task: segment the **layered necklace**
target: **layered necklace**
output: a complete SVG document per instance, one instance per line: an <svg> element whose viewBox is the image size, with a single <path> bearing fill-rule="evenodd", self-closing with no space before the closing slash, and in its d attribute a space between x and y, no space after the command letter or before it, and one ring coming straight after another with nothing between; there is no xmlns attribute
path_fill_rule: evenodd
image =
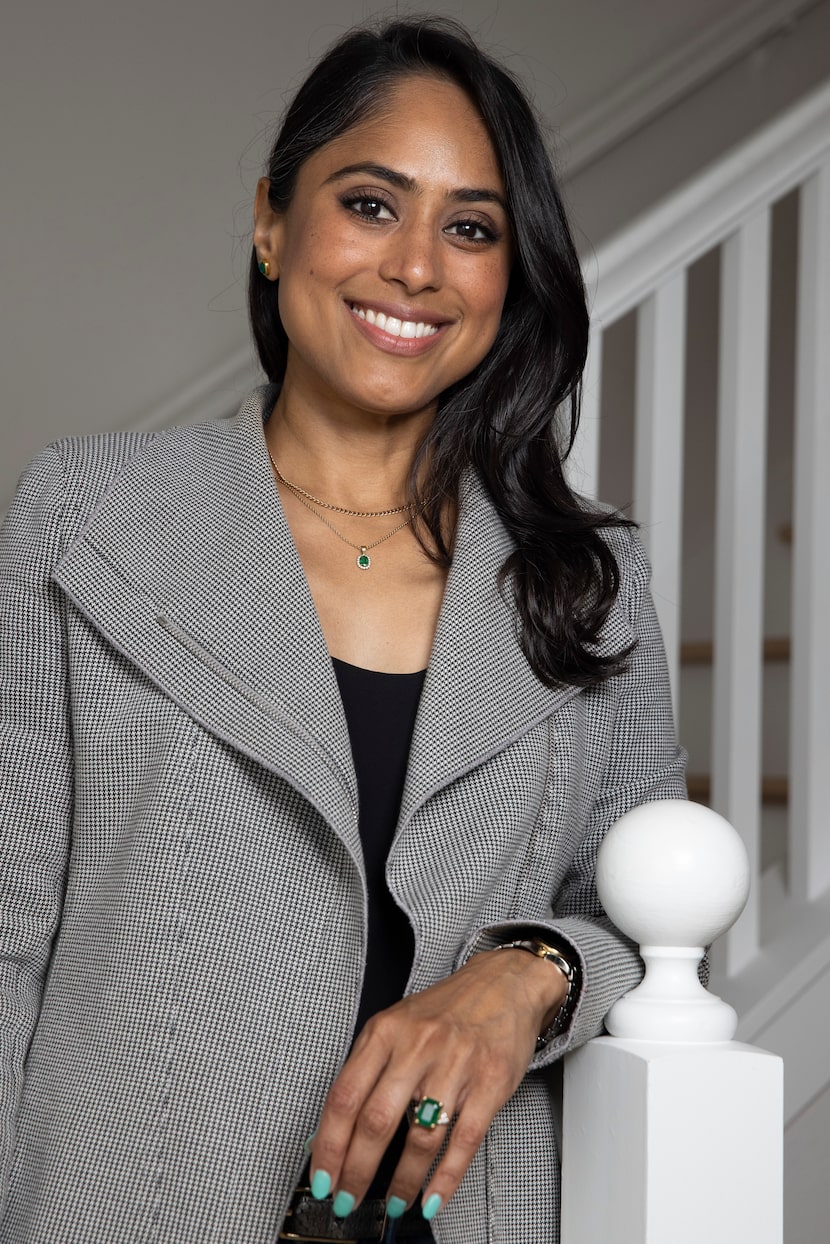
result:
<svg viewBox="0 0 830 1244"><path fill-rule="evenodd" d="M276 463L269 447L268 452L276 477L296 498L303 505L336 536L344 543L357 551L356 566L362 570L368 570L372 563L369 552L409 525L412 520L411 505L407 503L378 511L358 511L326 502L284 477ZM356 544L345 536L318 510L323 509L357 518L378 518L407 513L407 517L380 538L367 544Z"/></svg>

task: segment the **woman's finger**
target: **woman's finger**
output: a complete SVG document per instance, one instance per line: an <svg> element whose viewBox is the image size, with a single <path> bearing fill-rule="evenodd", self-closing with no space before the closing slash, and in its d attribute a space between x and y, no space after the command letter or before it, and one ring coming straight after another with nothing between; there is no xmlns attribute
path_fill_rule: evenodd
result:
<svg viewBox="0 0 830 1244"><path fill-rule="evenodd" d="M395 1211L402 1213L405 1207L415 1202L442 1146L446 1143L454 1112L453 1098L449 1093L441 1097L425 1096L413 1103L409 1112L410 1126L404 1151L396 1169L387 1194L387 1204L392 1207L392 1217L396 1216ZM432 1125L417 1120L435 1118Z"/></svg>
<svg viewBox="0 0 830 1244"><path fill-rule="evenodd" d="M490 1106L483 1106L472 1099L465 1104L454 1123L446 1151L421 1195L422 1212L425 1219L429 1222L455 1193L472 1161L482 1144L495 1112Z"/></svg>
<svg viewBox="0 0 830 1244"><path fill-rule="evenodd" d="M357 1040L354 1049L330 1088L315 1136L311 1168L313 1193L322 1198L331 1192L335 1194L335 1212L344 1217L362 1198L411 1101L415 1084L424 1062L422 1044L401 1013L404 1008L397 1006L370 1019Z"/></svg>
<svg viewBox="0 0 830 1244"><path fill-rule="evenodd" d="M329 1091L314 1139L310 1166L312 1194L320 1200L340 1189L342 1167L354 1134L356 1120L375 1089L388 1061L390 1051L380 1041L367 1041L362 1033L351 1056L344 1065ZM378 1124L384 1108L380 1097L374 1117ZM391 1116L395 1106L390 1103L388 1110ZM393 1134L397 1123L389 1134Z"/></svg>
<svg viewBox="0 0 830 1244"><path fill-rule="evenodd" d="M424 1215L429 1221L454 1193L483 1141L487 1130L494 1116L515 1089L515 1079L507 1064L496 1066L491 1062L486 1069L473 1060L468 1067L468 1074L473 1072L473 1078L455 1098L457 1115L449 1124L449 1143L426 1188L425 1183L437 1156L448 1136L448 1127L441 1124L431 1131L414 1124L410 1128L406 1144L390 1185L388 1197L398 1203L412 1204L423 1190L421 1198ZM453 1107L442 1102L441 1117L453 1116Z"/></svg>
<svg viewBox="0 0 830 1244"><path fill-rule="evenodd" d="M334 1211L339 1217L347 1214L363 1199L380 1163L404 1116L410 1092L409 1081L387 1076L369 1096L356 1117L348 1144L340 1158L340 1166L335 1185Z"/></svg>
<svg viewBox="0 0 830 1244"><path fill-rule="evenodd" d="M314 1142L312 1170L312 1191L321 1196L334 1192L336 1213L345 1215L361 1201L413 1098L424 1096L424 1082L446 1084L444 1092L450 1111L466 1078L472 1043L447 1030L443 1017L415 1016L428 1005L423 999L410 999L370 1019L353 1051L330 1090ZM421 1135L412 1143L417 1179L423 1182L442 1141L445 1128L435 1120L435 1136L428 1124L433 1122L426 1105L414 1130Z"/></svg>
<svg viewBox="0 0 830 1244"><path fill-rule="evenodd" d="M349 1204L352 1197L357 1204L366 1193L379 1163L409 1104L412 1090L411 1086L402 1096L397 1096L395 1118L390 1131L386 1125L381 1135L380 1124L388 1125L390 1119L382 1105L380 1110L373 1094L358 1117L350 1147L341 1169L338 1193L343 1192L347 1195L341 1198L341 1207ZM435 1127L428 1127L414 1122L410 1127L405 1149L410 1155L408 1177L398 1194L394 1207L413 1200L433 1164L447 1133L446 1125L436 1121L442 1114L449 1120L449 1111L444 1111L440 1099L434 1099L438 1107Z"/></svg>
<svg viewBox="0 0 830 1244"><path fill-rule="evenodd" d="M335 1210L347 1212L362 1199L410 1103L426 1096L436 1101L451 1114L466 1088L475 1043L461 1025L434 1008L434 995L437 991L414 995L371 1019L364 1030L365 1050L380 1046L385 1051L379 1076L358 1109L351 1114L352 1131L345 1154L338 1153L339 1164L335 1190ZM431 1117L425 1105L420 1122L411 1126L404 1152L409 1154L406 1186L414 1194L425 1179L445 1137L445 1127ZM353 1066L364 1058L364 1044L359 1045L330 1092L330 1099L336 1107L343 1085L351 1087ZM440 1086L441 1097L432 1098L436 1085ZM318 1138L326 1122L327 1103Z"/></svg>

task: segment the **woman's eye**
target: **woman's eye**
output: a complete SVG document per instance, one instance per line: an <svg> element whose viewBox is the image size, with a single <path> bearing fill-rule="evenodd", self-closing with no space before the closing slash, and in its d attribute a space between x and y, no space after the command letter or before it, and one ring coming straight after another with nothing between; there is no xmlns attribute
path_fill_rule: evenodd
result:
<svg viewBox="0 0 830 1244"><path fill-rule="evenodd" d="M448 227L448 231L465 240L477 242L491 242L497 240L497 235L493 229L478 220L463 220L454 222Z"/></svg>
<svg viewBox="0 0 830 1244"><path fill-rule="evenodd" d="M362 194L352 196L343 200L344 206L362 218L369 220L392 219L393 214L388 204L378 196Z"/></svg>

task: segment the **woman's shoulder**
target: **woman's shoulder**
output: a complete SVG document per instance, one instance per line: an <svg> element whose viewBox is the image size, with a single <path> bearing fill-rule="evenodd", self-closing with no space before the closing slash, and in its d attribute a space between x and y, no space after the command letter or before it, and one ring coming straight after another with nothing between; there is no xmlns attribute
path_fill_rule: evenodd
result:
<svg viewBox="0 0 830 1244"><path fill-rule="evenodd" d="M62 438L46 446L23 470L11 505L0 526L0 558L5 566L17 566L17 574L34 563L47 572L84 524L89 515L128 462L154 440L153 433L122 432Z"/></svg>
<svg viewBox="0 0 830 1244"><path fill-rule="evenodd" d="M24 469L10 510L6 517L5 527L29 533L35 539L38 532L60 528L59 546L65 549L84 528L111 491L152 456L155 470L176 470L202 440L222 434L221 425L231 422L218 420L202 424L178 425L162 430L108 432L60 438L47 445Z"/></svg>
<svg viewBox="0 0 830 1244"><path fill-rule="evenodd" d="M645 600L649 597L651 577L651 565L635 524L615 523L600 529L600 535L613 554L617 567L619 587L612 613L619 612L626 621L626 625L635 628Z"/></svg>
<svg viewBox="0 0 830 1244"><path fill-rule="evenodd" d="M47 460L51 457L59 468L66 488L72 491L79 490L89 497L103 491L135 456L142 453L164 433L157 431L142 432L120 431L68 437L52 442L40 457Z"/></svg>
<svg viewBox="0 0 830 1244"><path fill-rule="evenodd" d="M92 505L122 464L149 438L135 434L124 434L67 438L51 443L29 463L21 474L13 500L0 525L0 572L4 585L8 576L13 580L30 578L47 580L53 567Z"/></svg>
<svg viewBox="0 0 830 1244"><path fill-rule="evenodd" d="M27 506L60 512L64 528L78 528L133 459L147 450L163 433L122 431L66 437L53 441L30 462L21 476L13 509Z"/></svg>
<svg viewBox="0 0 830 1244"><path fill-rule="evenodd" d="M263 385L249 393L236 414L149 430L128 430L69 436L55 440L33 459L22 475L21 482L44 476L60 476L69 495L78 492L92 503L137 459L149 453L160 466L170 465L172 469L201 448L211 447L219 452L234 427L262 425L263 419L274 399L273 386Z"/></svg>
<svg viewBox="0 0 830 1244"><path fill-rule="evenodd" d="M21 480L23 487L43 477L61 490L67 519L73 515L82 525L111 490L123 480L138 488L149 486L163 491L166 483L193 469L203 460L221 461L238 433L250 443L252 430L258 429L260 438L264 415L273 399L270 386L261 386L250 393L235 416L225 416L148 431L119 431L67 437L54 441L29 465Z"/></svg>
<svg viewBox="0 0 830 1244"><path fill-rule="evenodd" d="M36 563L47 575L73 544L102 517L103 526L128 523L139 540L141 523L158 526L174 515L184 494L199 496L223 474L237 482L251 472L252 454L260 449L267 460L261 425L273 395L267 386L250 394L235 417L224 417L152 431L125 431L65 437L50 444L24 469L14 500L0 528L0 560L19 574Z"/></svg>

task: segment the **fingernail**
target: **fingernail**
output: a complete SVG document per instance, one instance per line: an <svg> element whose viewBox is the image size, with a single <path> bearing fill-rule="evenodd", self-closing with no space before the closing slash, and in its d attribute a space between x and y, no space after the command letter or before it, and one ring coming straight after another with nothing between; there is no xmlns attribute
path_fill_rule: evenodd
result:
<svg viewBox="0 0 830 1244"><path fill-rule="evenodd" d="M406 1201L396 1196L390 1196L387 1201L386 1206L386 1212L388 1217L392 1219L397 1219L403 1216L406 1209Z"/></svg>
<svg viewBox="0 0 830 1244"><path fill-rule="evenodd" d="M313 1176L311 1183L311 1192L313 1197L317 1200L325 1199L330 1194L332 1181L329 1173L322 1169L318 1169Z"/></svg>
<svg viewBox="0 0 830 1244"><path fill-rule="evenodd" d="M344 1218L350 1214L354 1207L355 1203L355 1197L346 1191L340 1190L335 1197L332 1208L335 1216L340 1218Z"/></svg>
<svg viewBox="0 0 830 1244"><path fill-rule="evenodd" d="M304 1151L307 1155L311 1153L311 1149L312 1143L317 1134L316 1130L311 1133L305 1141L303 1147Z"/></svg>
<svg viewBox="0 0 830 1244"><path fill-rule="evenodd" d="M437 1193L432 1193L423 1205L422 1210L422 1215L425 1220L430 1221L437 1213L442 1203L442 1199Z"/></svg>

